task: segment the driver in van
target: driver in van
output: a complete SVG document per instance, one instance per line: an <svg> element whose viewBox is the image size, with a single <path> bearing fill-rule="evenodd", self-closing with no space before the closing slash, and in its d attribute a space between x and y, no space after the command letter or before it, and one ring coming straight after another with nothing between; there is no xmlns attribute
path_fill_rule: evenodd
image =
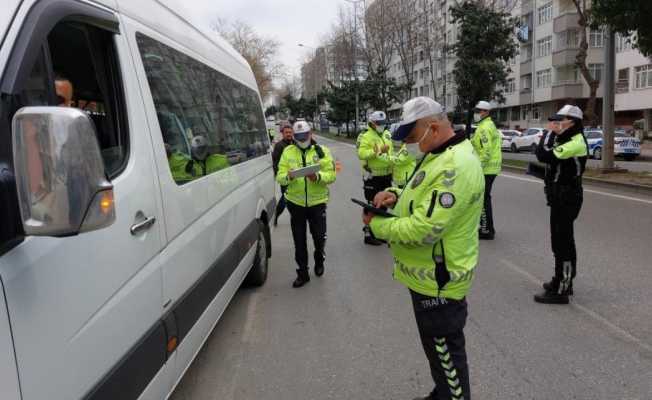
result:
<svg viewBox="0 0 652 400"><path fill-rule="evenodd" d="M58 105L62 107L74 107L73 97L74 91L74 87L70 79L61 74L57 74L55 78L55 88L58 101Z"/></svg>

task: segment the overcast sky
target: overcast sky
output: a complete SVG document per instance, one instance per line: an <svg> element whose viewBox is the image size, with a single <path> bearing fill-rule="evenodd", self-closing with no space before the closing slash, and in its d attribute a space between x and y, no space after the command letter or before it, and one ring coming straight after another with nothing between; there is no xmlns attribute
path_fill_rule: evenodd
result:
<svg viewBox="0 0 652 400"><path fill-rule="evenodd" d="M314 48L319 42L319 38L328 32L336 17L339 4L351 6L343 0L185 0L175 0L182 4L191 1L193 5L190 12L193 18L207 25L218 17L225 18L231 21L238 19L248 23L260 34L267 37L274 37L281 43L280 52L280 61L291 69L291 72L299 74L301 59L314 50L298 47L298 42Z"/></svg>

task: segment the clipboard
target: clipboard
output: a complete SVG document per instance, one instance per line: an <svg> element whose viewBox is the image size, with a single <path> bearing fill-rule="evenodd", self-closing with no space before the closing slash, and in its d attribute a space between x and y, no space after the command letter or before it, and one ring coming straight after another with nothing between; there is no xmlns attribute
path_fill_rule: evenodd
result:
<svg viewBox="0 0 652 400"><path fill-rule="evenodd" d="M371 205L366 202L352 198L351 199L352 202L359 205L363 208L365 213L370 213L378 216L385 217L398 217L385 209L375 207Z"/></svg>
<svg viewBox="0 0 652 400"><path fill-rule="evenodd" d="M293 177L293 178L304 177L315 174L320 171L320 165L318 164L317 164L309 166L293 170L290 171Z"/></svg>

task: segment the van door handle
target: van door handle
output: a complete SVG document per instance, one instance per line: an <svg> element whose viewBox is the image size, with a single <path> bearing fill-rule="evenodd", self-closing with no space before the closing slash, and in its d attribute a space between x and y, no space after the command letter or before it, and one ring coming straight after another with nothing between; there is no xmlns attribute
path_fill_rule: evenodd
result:
<svg viewBox="0 0 652 400"><path fill-rule="evenodd" d="M147 230L153 226L156 221L156 217L147 217L146 219L141 222L135 224L131 226L130 230L131 234L135 236L142 232Z"/></svg>

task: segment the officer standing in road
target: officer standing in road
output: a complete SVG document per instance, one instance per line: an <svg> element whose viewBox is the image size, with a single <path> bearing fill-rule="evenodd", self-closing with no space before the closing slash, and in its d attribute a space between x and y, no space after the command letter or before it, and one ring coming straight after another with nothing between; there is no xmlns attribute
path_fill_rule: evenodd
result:
<svg viewBox="0 0 652 400"><path fill-rule="evenodd" d="M275 144L272 154L273 168L275 176L278 172L278 165L284 149L289 145L293 143L293 129L289 124L285 124L281 127L282 139ZM277 226L279 217L286 207L285 193L288 186L280 185L281 195L275 211L274 226Z"/></svg>
<svg viewBox="0 0 652 400"><path fill-rule="evenodd" d="M470 142L463 133L455 134L440 104L427 97L417 97L404 104L401 124L392 137L396 140L404 140L417 161L417 165L404 190L390 189L377 194L373 202L376 207L392 207L396 217L381 217L370 214L363 215L363 222L369 226L376 237L388 241L394 258L394 277L409 288L420 335L435 384L433 391L421 400L470 399L469 375L463 330L467 316L466 294L470 289L478 259L478 227L482 206L484 183L482 168Z"/></svg>
<svg viewBox="0 0 652 400"><path fill-rule="evenodd" d="M475 119L477 127L471 141L476 152L480 159L485 177L485 183L484 202L480 225L479 235L480 239L487 240L494 240L495 234L493 216L491 192L495 178L500 173L502 164L502 157L501 148L502 136L496 127L490 116L491 106L489 102L485 101L479 101L475 108Z"/></svg>
<svg viewBox="0 0 652 400"><path fill-rule="evenodd" d="M326 234L326 205L329 199L329 192L328 185L332 184L336 178L335 163L328 148L317 144L312 137L310 127L306 121L299 121L294 124L294 142L285 148L280 159L276 179L279 184L287 187L285 195L287 202L287 207L291 217L291 228L295 246L295 259L298 266L296 279L292 287L299 288L309 281L307 238L306 223L309 226L314 245L314 270L316 275L320 276L324 273ZM320 165L320 169L317 173L304 177L295 177L292 171L316 164Z"/></svg>
<svg viewBox="0 0 652 400"><path fill-rule="evenodd" d="M384 190L392 185L392 156L393 150L392 145L391 134L385 129L386 121L386 114L381 111L376 111L370 114L367 131L359 135L357 139L357 153L360 160L363 171L363 184L364 194L367 201L372 202L377 193ZM384 243L376 239L370 231L368 227L364 226L365 238L365 243L371 245L380 245Z"/></svg>
<svg viewBox="0 0 652 400"><path fill-rule="evenodd" d="M573 294L573 280L576 275L577 254L575 245L573 225L580 212L583 200L582 176L584 172L588 153L588 145L583 133L583 113L577 106L565 105L556 115L550 118L549 133L541 139L536 154L538 160L546 164L545 177L545 192L550 211L551 242L555 260L555 272L551 281L543 284L544 291L534 296L535 302L550 304L569 304L569 296Z"/></svg>

